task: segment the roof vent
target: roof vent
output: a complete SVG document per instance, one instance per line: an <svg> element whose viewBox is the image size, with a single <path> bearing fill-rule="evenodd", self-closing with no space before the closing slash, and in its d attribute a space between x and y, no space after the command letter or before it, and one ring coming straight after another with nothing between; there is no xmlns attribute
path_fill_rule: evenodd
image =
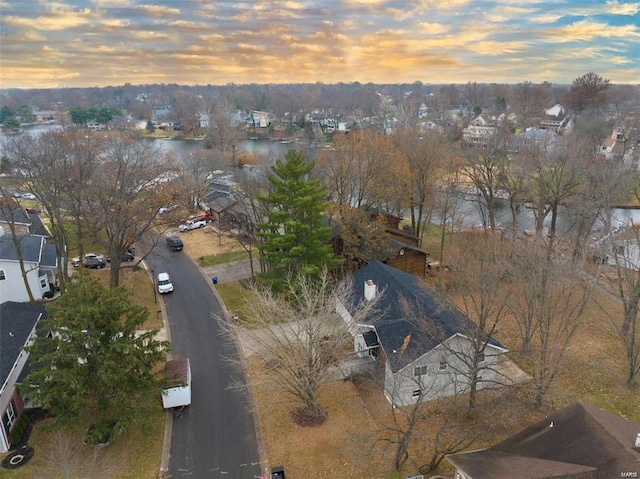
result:
<svg viewBox="0 0 640 479"><path fill-rule="evenodd" d="M376 292L376 286L372 280L367 280L364 284L364 296L367 301L371 301L375 296Z"/></svg>

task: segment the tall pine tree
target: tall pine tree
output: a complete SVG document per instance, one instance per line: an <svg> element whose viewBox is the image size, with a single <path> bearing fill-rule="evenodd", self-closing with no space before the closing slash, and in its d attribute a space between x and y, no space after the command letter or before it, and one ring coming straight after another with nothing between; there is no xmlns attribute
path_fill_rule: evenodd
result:
<svg viewBox="0 0 640 479"><path fill-rule="evenodd" d="M268 179L272 186L272 193L258 198L268 206L266 222L258 224L258 235L263 241L258 244L266 272L261 278L277 289L284 286L287 277L300 273L311 276L318 275L325 269L330 270L339 263L327 242L331 234L331 228L322 226L322 220L326 205L325 199L327 192L319 179L314 179L310 175L316 164L312 162L307 162L303 154L291 149L285 156L284 161L278 160L269 173Z"/></svg>

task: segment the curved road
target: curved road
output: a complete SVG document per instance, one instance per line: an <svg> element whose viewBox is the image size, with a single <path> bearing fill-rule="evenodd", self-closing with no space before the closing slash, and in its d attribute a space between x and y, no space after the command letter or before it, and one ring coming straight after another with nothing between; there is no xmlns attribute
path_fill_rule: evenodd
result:
<svg viewBox="0 0 640 479"><path fill-rule="evenodd" d="M159 244L147 260L148 266L156 275L160 272L168 272L174 285L174 292L163 296L172 343L171 352L173 358L190 358L192 373L192 404L173 416L168 478L202 478L253 479L260 474L259 456L253 418L250 407L242 393L228 388L237 379L245 380L243 373L234 368L225 358L238 358L238 352L235 343L222 335L215 316L224 314L221 305L201 271L184 252L169 251L164 244Z"/></svg>

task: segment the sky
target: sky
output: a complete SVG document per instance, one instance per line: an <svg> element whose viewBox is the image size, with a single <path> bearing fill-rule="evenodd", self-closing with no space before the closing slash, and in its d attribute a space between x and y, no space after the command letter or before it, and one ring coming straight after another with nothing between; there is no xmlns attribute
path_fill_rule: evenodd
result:
<svg viewBox="0 0 640 479"><path fill-rule="evenodd" d="M594 72L614 83L640 84L640 1L603 0L230 0L0 0L0 88L43 88L109 86L160 83L188 85L266 83L414 83L519 83L524 81L568 84L588 72Z"/></svg>

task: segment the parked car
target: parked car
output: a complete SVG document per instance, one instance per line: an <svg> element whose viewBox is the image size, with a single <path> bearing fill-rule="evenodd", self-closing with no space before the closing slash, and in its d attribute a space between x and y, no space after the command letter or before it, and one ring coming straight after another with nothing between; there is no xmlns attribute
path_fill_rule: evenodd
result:
<svg viewBox="0 0 640 479"><path fill-rule="evenodd" d="M204 220L190 220L180 225L179 226L179 230L182 232L188 231L204 227L206 225L206 221Z"/></svg>
<svg viewBox="0 0 640 479"><path fill-rule="evenodd" d="M174 251L181 251L183 248L183 243L181 239L179 237L175 236L171 236L166 238L166 242L169 248Z"/></svg>
<svg viewBox="0 0 640 479"><path fill-rule="evenodd" d="M21 198L31 200L35 200L36 198L36 197L33 193L27 192L21 194Z"/></svg>
<svg viewBox="0 0 640 479"><path fill-rule="evenodd" d="M173 292L173 284L167 272L163 272L158 274L157 281L157 286L159 294L164 294L168 293Z"/></svg>
<svg viewBox="0 0 640 479"><path fill-rule="evenodd" d="M87 268L94 269L101 269L106 266L106 262L103 256L96 254L92 253L88 253L83 257L82 261L82 265Z"/></svg>
<svg viewBox="0 0 640 479"><path fill-rule="evenodd" d="M83 266L92 268L105 267L106 263L103 255L92 253L86 253L81 260L80 257L73 257L71 261L73 267L79 267L81 263ZM103 266L96 266L101 263Z"/></svg>
<svg viewBox="0 0 640 479"><path fill-rule="evenodd" d="M135 260L135 248L131 248L121 255L121 262L131 262ZM107 261L109 263L111 262L111 258L109 257L108 256Z"/></svg>

